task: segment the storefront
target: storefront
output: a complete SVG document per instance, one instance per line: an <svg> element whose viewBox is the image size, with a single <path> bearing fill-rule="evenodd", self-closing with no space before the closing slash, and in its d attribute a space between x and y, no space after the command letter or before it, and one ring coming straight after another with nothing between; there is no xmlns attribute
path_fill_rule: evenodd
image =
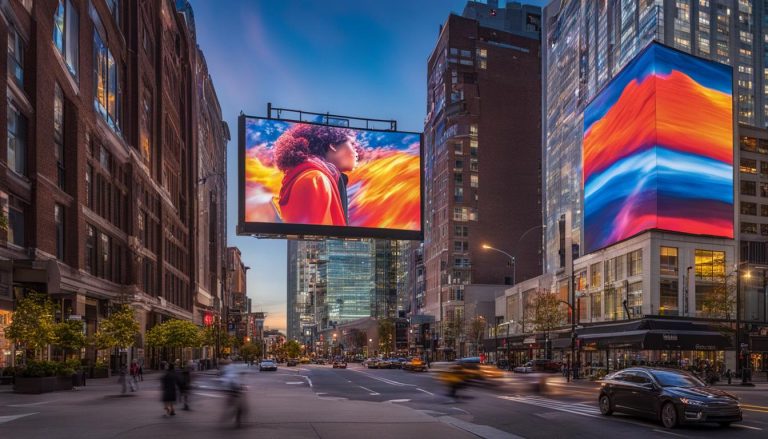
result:
<svg viewBox="0 0 768 439"><path fill-rule="evenodd" d="M702 370L709 368L722 372L731 366L726 364L726 351L733 349L733 337L728 328L720 327L691 321L644 319L620 324L599 325L578 329L577 343L579 350L579 357L585 376L605 373L635 365L647 365Z"/></svg>

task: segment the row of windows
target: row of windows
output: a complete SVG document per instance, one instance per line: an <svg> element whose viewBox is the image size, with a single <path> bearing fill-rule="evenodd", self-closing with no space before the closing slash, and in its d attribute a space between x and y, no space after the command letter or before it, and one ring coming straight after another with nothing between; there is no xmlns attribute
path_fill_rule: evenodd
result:
<svg viewBox="0 0 768 439"><path fill-rule="evenodd" d="M741 222L740 227L740 232L746 234L758 234L758 230L760 235L764 236L768 236L768 224L760 224L749 222Z"/></svg>
<svg viewBox="0 0 768 439"><path fill-rule="evenodd" d="M605 261L602 263L598 262L590 266L590 287L595 288L601 287L603 283L603 273L605 283L610 283L630 277L642 274L642 249L638 249L627 254L618 256ZM578 283L579 287L583 288L587 282L584 281L585 273L577 275L580 279Z"/></svg>
<svg viewBox="0 0 768 439"><path fill-rule="evenodd" d="M749 215L758 216L758 204L753 202L748 202L742 201L740 204L740 213L743 215ZM768 205L764 204L760 204L759 207L760 216L768 217Z"/></svg>
<svg viewBox="0 0 768 439"><path fill-rule="evenodd" d="M124 246L118 243L109 235L99 230L91 224L86 224L85 265L85 270L95 276L119 283L125 283L125 271L124 264L126 256L126 250Z"/></svg>

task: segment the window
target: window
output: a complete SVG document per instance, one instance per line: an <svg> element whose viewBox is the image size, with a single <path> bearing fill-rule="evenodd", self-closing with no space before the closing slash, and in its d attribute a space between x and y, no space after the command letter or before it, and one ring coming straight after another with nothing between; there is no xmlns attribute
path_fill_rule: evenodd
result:
<svg viewBox="0 0 768 439"><path fill-rule="evenodd" d="M768 178L768 161L761 161L760 164L760 177L763 178Z"/></svg>
<svg viewBox="0 0 768 439"><path fill-rule="evenodd" d="M660 307L659 311L660 315L678 315L678 281L669 279L660 279Z"/></svg>
<svg viewBox="0 0 768 439"><path fill-rule="evenodd" d="M617 278L616 279L615 263L615 259L611 259L604 262L605 268L605 282L608 283L614 282Z"/></svg>
<svg viewBox="0 0 768 439"><path fill-rule="evenodd" d="M741 150L751 152L757 152L757 139L752 137L741 136L740 139L740 146Z"/></svg>
<svg viewBox="0 0 768 439"><path fill-rule="evenodd" d="M57 183L59 188L65 189L64 146L64 102L63 93L60 86L56 82L54 93L54 112L53 116L54 128L54 155L57 165Z"/></svg>
<svg viewBox="0 0 768 439"><path fill-rule="evenodd" d="M112 272L111 267L111 238L107 234L100 232L99 235L98 261L99 267L99 271L98 275L107 279L111 279Z"/></svg>
<svg viewBox="0 0 768 439"><path fill-rule="evenodd" d="M19 87L23 88L24 44L16 29L12 25L9 29L8 38L8 76L12 78Z"/></svg>
<svg viewBox="0 0 768 439"><path fill-rule="evenodd" d="M725 276L725 252L708 250L697 250L695 252L695 262L696 278L701 280L710 281L721 279Z"/></svg>
<svg viewBox="0 0 768 439"><path fill-rule="evenodd" d="M660 247L660 274L670 276L678 276L678 249L673 247Z"/></svg>
<svg viewBox="0 0 768 439"><path fill-rule="evenodd" d="M741 222L741 227L740 229L741 233L752 234L757 234L758 232L757 225L756 223L746 222Z"/></svg>
<svg viewBox="0 0 768 439"><path fill-rule="evenodd" d="M455 155L462 155L463 153L463 147L462 143L458 142L456 143L454 143L454 151Z"/></svg>
<svg viewBox="0 0 768 439"><path fill-rule="evenodd" d="M634 276L642 274L642 249L638 249L628 254L628 276Z"/></svg>
<svg viewBox="0 0 768 439"><path fill-rule="evenodd" d="M757 203L747 202L741 202L741 208L740 210L742 215L757 215Z"/></svg>
<svg viewBox="0 0 768 439"><path fill-rule="evenodd" d="M760 205L760 216L767 217L768 217L768 205Z"/></svg>
<svg viewBox="0 0 768 439"><path fill-rule="evenodd" d="M466 226L456 225L454 230L455 230L454 236L459 237L468 237L468 226Z"/></svg>
<svg viewBox="0 0 768 439"><path fill-rule="evenodd" d="M768 197L768 183L760 183L760 196L763 197Z"/></svg>
<svg viewBox="0 0 768 439"><path fill-rule="evenodd" d="M478 159L476 158L471 158L470 161L470 171L479 172L479 168Z"/></svg>
<svg viewBox="0 0 768 439"><path fill-rule="evenodd" d="M479 186L479 176L476 174L471 174L470 179L470 186L473 188L478 188Z"/></svg>
<svg viewBox="0 0 768 439"><path fill-rule="evenodd" d="M9 197L8 224L8 242L17 246L26 247L26 236L25 231L27 207L24 203L14 197Z"/></svg>
<svg viewBox="0 0 768 439"><path fill-rule="evenodd" d="M753 159L741 158L740 163L740 172L744 173L753 174L757 174L757 161Z"/></svg>
<svg viewBox="0 0 768 439"><path fill-rule="evenodd" d="M458 173L454 174L454 181L456 185L462 185L463 183L463 176L461 173Z"/></svg>
<svg viewBox="0 0 768 439"><path fill-rule="evenodd" d="M111 170L111 154L102 144L99 151L99 162L104 171L109 173Z"/></svg>
<svg viewBox="0 0 768 439"><path fill-rule="evenodd" d="M595 289L601 285L601 263L597 263L590 266L590 286Z"/></svg>
<svg viewBox="0 0 768 439"><path fill-rule="evenodd" d="M454 171L461 172L463 169L463 161L461 160L456 160L455 162Z"/></svg>
<svg viewBox="0 0 768 439"><path fill-rule="evenodd" d="M106 0L107 5L118 29L121 29L120 22L120 0Z"/></svg>
<svg viewBox="0 0 768 439"><path fill-rule="evenodd" d="M95 275L96 263L96 256L95 229L90 224L86 224L86 232L85 255L85 267L86 271L90 273Z"/></svg>
<svg viewBox="0 0 768 439"><path fill-rule="evenodd" d="M601 318L602 314L602 292L593 293L590 297L591 299L591 316L593 319L597 319Z"/></svg>
<svg viewBox="0 0 768 439"><path fill-rule="evenodd" d="M740 185L740 191L741 195L746 195L755 196L756 194L756 186L757 188L756 182L752 181L745 180L741 180Z"/></svg>
<svg viewBox="0 0 768 439"><path fill-rule="evenodd" d="M54 204L54 214L56 234L56 257L60 260L64 261L64 242L65 230L64 207L59 204Z"/></svg>
<svg viewBox="0 0 768 439"><path fill-rule="evenodd" d="M462 203L464 201L463 198L463 187L459 186L457 186L456 188L455 186L454 197L454 201L458 203Z"/></svg>
<svg viewBox="0 0 768 439"><path fill-rule="evenodd" d="M12 105L8 105L8 112L7 127L8 132L7 149L7 162L10 169L20 175L26 175L27 135L27 119Z"/></svg>
<svg viewBox="0 0 768 439"><path fill-rule="evenodd" d="M457 252L468 252L469 250L469 245L468 241L454 241L454 251Z"/></svg>
<svg viewBox="0 0 768 439"><path fill-rule="evenodd" d="M58 5L54 17L53 43L63 57L68 69L73 76L77 76L78 60L78 40L79 22L77 10L74 7L72 0L59 0Z"/></svg>
<svg viewBox="0 0 768 439"><path fill-rule="evenodd" d="M643 293L642 292L642 282L635 282L628 285L627 296L627 306L629 309L632 318L637 318L642 316Z"/></svg>
<svg viewBox="0 0 768 439"><path fill-rule="evenodd" d="M104 42L98 31L94 29L94 96L95 98L94 105L96 109L107 121L112 128L119 132L121 128L121 120L122 88L121 83L123 74L111 52Z"/></svg>
<svg viewBox="0 0 768 439"><path fill-rule="evenodd" d="M470 156L473 157L477 157L478 153L478 141L476 140L470 140Z"/></svg>
<svg viewBox="0 0 768 439"><path fill-rule="evenodd" d="M93 166L89 164L86 166L85 177L86 204L91 210L93 207L93 190L92 186L93 174Z"/></svg>

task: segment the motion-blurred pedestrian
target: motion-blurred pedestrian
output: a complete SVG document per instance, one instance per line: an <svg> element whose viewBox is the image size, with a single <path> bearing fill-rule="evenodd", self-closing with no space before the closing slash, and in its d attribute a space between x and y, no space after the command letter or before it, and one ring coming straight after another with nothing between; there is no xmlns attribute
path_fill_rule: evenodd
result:
<svg viewBox="0 0 768 439"><path fill-rule="evenodd" d="M224 409L222 422L228 422L233 416L236 428L240 428L247 409L246 402L245 388L240 375L233 365L226 365L223 371L222 378L224 385L224 390L228 396L226 399L226 405Z"/></svg>
<svg viewBox="0 0 768 439"><path fill-rule="evenodd" d="M189 403L189 399L191 390L192 380L192 373L191 373L194 368L194 364L191 360L187 363L186 367L182 369L179 383L179 387L181 399L184 405L182 410L190 410Z"/></svg>
<svg viewBox="0 0 768 439"><path fill-rule="evenodd" d="M127 366L123 364L119 368L119 376L118 381L122 386L122 394L126 394L128 390L129 382L128 371Z"/></svg>
<svg viewBox="0 0 768 439"><path fill-rule="evenodd" d="M162 379L162 399L164 403L165 415L168 416L175 416L174 406L177 398L177 388L179 384L179 378L175 371L174 363L169 363L168 368Z"/></svg>
<svg viewBox="0 0 768 439"><path fill-rule="evenodd" d="M138 388L138 384L139 366L137 360L133 360L130 367L129 371L130 375L130 383L131 391L136 391Z"/></svg>

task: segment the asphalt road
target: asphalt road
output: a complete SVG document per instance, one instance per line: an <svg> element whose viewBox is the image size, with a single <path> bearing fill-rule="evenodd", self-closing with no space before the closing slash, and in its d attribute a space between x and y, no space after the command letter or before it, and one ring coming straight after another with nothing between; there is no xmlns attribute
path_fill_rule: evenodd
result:
<svg viewBox="0 0 768 439"><path fill-rule="evenodd" d="M364 369L358 365L351 365L348 370L333 369L328 366L302 366L303 372L312 382L313 391L321 395L359 400L399 404L437 416L450 415L468 424L491 427L500 435L504 432L528 438L677 437L763 438L768 436L768 394L766 386L744 390L737 387L722 387L740 397L744 408L744 422L723 429L716 425L684 426L669 431L656 422L619 414L608 417L600 415L597 405L597 384L587 382L567 383L557 375L551 375L545 393L536 392L534 385L538 383L539 376L516 374L506 376L489 387L467 389L460 392L458 398L448 397L445 389L435 378L435 373L420 373L397 370Z"/></svg>
<svg viewBox="0 0 768 439"><path fill-rule="evenodd" d="M288 368L282 365L277 372L260 372L237 365L249 389L246 394L247 408L243 428L235 430L227 395L216 375L196 374L191 411L178 410L175 417L163 417L160 389L159 374L147 376L138 392L122 395L115 379L90 380L87 387L74 391L35 395L19 395L10 392L8 386L0 386L0 436L11 438L150 438L245 437L361 439L366 438L482 438L522 437L528 438L679 437L760 438L768 436L768 385L752 389L729 388L742 399L745 421L726 429L707 425L665 430L660 424L623 415L601 417L596 406L597 386L588 382L566 383L559 377L552 379L545 393L533 392L536 377L529 375L510 375L487 387L465 389L455 398L449 397L432 372L420 373L397 370L369 370L353 364L346 370L327 366L305 365Z"/></svg>

